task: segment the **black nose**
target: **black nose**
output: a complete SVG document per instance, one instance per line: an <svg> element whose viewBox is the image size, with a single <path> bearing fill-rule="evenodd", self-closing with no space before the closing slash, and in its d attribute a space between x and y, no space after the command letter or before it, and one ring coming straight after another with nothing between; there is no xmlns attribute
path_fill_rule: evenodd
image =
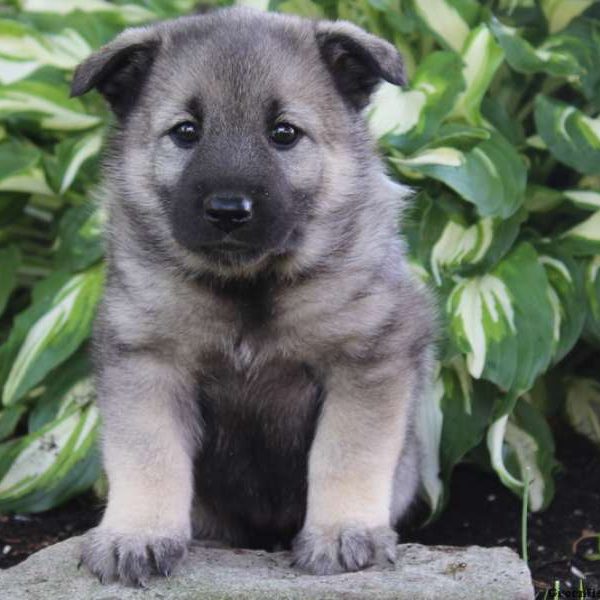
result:
<svg viewBox="0 0 600 600"><path fill-rule="evenodd" d="M204 206L204 215L205 219L224 232L228 233L240 227L251 220L252 216L252 199L242 196L212 195L206 199Z"/></svg>

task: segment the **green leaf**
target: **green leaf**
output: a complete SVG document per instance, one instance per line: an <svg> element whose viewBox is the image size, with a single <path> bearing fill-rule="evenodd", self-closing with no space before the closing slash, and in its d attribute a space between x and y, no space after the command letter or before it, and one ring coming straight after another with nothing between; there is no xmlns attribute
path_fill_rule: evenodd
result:
<svg viewBox="0 0 600 600"><path fill-rule="evenodd" d="M18 401L53 369L71 355L90 334L92 321L102 288L103 278L103 269L99 265L74 276L58 291L50 303L49 310L32 325L13 363L3 390L3 403L8 406Z"/></svg>
<svg viewBox="0 0 600 600"><path fill-rule="evenodd" d="M28 427L30 433L39 430L52 421L63 416L76 407L83 408L94 403L96 396L92 375L90 360L86 351L82 349L57 368L40 398L36 402L29 414Z"/></svg>
<svg viewBox="0 0 600 600"><path fill-rule="evenodd" d="M504 51L507 61L514 70L524 73L532 73L545 72L553 76L565 77L570 76L580 71L580 66L574 56L555 47L547 48L543 45L537 49L519 35L519 33L515 28L504 25L498 20L493 18L489 25L496 38Z"/></svg>
<svg viewBox="0 0 600 600"><path fill-rule="evenodd" d="M468 201L476 205L481 217L496 216L507 218L514 214L523 203L527 175L524 163L513 147L498 133L492 132L489 139L482 142L466 153L455 148L446 146L424 150L408 158L390 158L391 162L401 168L407 168L409 173L413 171L441 181L453 189Z"/></svg>
<svg viewBox="0 0 600 600"><path fill-rule="evenodd" d="M91 53L92 49L76 30L67 27L59 33L53 34L44 34L18 21L0 19L0 83L7 85L25 78L43 66L49 66L64 70L73 70L85 57Z"/></svg>
<svg viewBox="0 0 600 600"><path fill-rule="evenodd" d="M0 181L1 181L27 170L36 165L39 161L41 153L35 146L21 141L14 140L11 140L0 143Z"/></svg>
<svg viewBox="0 0 600 600"><path fill-rule="evenodd" d="M532 246L523 242L487 274L469 278L459 278L448 300L446 309L450 323L450 333L454 342L460 350L466 354L468 370L473 377L486 379L495 383L503 390L521 393L531 388L536 377L547 368L552 357L553 343L554 314L549 297L547 277Z"/></svg>
<svg viewBox="0 0 600 600"><path fill-rule="evenodd" d="M271 0L268 4L269 10L275 10L286 13L290 13L309 18L320 19L325 18L325 15L321 7L316 3L309 0ZM256 7L261 9L261 6Z"/></svg>
<svg viewBox="0 0 600 600"><path fill-rule="evenodd" d="M12 435L20 420L27 410L27 406L19 404L0 410L0 441L3 441Z"/></svg>
<svg viewBox="0 0 600 600"><path fill-rule="evenodd" d="M593 4L594 0L540 0L541 6L548 22L550 32L553 33L559 31L568 25L570 21L583 12Z"/></svg>
<svg viewBox="0 0 600 600"><path fill-rule="evenodd" d="M59 167L57 175L58 183L58 193L63 194L71 187L81 168L89 159L98 155L102 145L104 130L95 130L80 137L71 137L58 144L55 150Z"/></svg>
<svg viewBox="0 0 600 600"><path fill-rule="evenodd" d="M422 479L425 495L432 512L430 519L435 518L444 507L448 497L450 479L454 468L463 457L483 439L489 420L496 393L492 385L486 382L473 380L469 374L462 357L457 357L446 366L439 369L432 392L420 408L418 424L422 446L423 466Z"/></svg>
<svg viewBox="0 0 600 600"><path fill-rule="evenodd" d="M600 209L586 219L568 230L561 235L561 244L575 254L580 255L586 255L595 254L600 252Z"/></svg>
<svg viewBox="0 0 600 600"><path fill-rule="evenodd" d="M32 299L30 306L15 317L8 339L0 347L0 388L4 387L10 369L27 334L35 322L43 316L50 308L53 299L58 292L67 282L71 276L69 273L57 271L34 285L31 291Z"/></svg>
<svg viewBox="0 0 600 600"><path fill-rule="evenodd" d="M586 336L600 345L600 254L590 259L585 269L584 282L587 309L587 314L585 328Z"/></svg>
<svg viewBox="0 0 600 600"><path fill-rule="evenodd" d="M9 246L4 248L0 248L0 315L3 313L9 298L17 283L17 270L21 261L21 256L17 246Z"/></svg>
<svg viewBox="0 0 600 600"><path fill-rule="evenodd" d="M466 273L474 267L489 267L499 260L511 247L519 231L519 225L523 218L523 214L517 214L508 219L493 218L489 217L483 218L470 225L455 216L445 220L445 224L438 239L432 247L429 259L431 271L437 284L441 283L442 279L441 275L442 271L449 273ZM436 211L432 209L428 217L435 215Z"/></svg>
<svg viewBox="0 0 600 600"><path fill-rule="evenodd" d="M546 244L539 247L540 254L539 259L545 270L549 284L548 292L554 313L554 325L553 329L554 347L554 353L553 362L558 362L571 350L581 335L585 319L585 312L581 310L583 299L582 275L578 265L568 254Z"/></svg>
<svg viewBox="0 0 600 600"><path fill-rule="evenodd" d="M481 107L482 112L485 122L495 129L516 147L522 147L526 141L523 124L510 113L508 108L502 100L497 96L488 96L483 99Z"/></svg>
<svg viewBox="0 0 600 600"><path fill-rule="evenodd" d="M133 24L131 25L140 24L156 19L157 15L143 7L134 3L128 4L117 4L103 0L61 0L58 2L54 0L19 0L21 9L27 12L38 13L55 13L59 15L67 15L72 12L77 11L81 11L89 13L106 13L116 15L123 19L124 23Z"/></svg>
<svg viewBox="0 0 600 600"><path fill-rule="evenodd" d="M0 445L0 511L19 510L35 510L31 508L43 500L41 505L47 508L55 503L58 499L62 500L81 490L81 484L71 480L73 471L80 471L76 474L81 477L81 465L88 461L96 440L97 430L99 420L97 407L91 406L82 410L76 409L52 422L39 431L10 442ZM91 485L89 473L84 484Z"/></svg>
<svg viewBox="0 0 600 600"><path fill-rule="evenodd" d="M469 123L482 126L483 122L480 112L481 102L496 72L503 60L503 50L495 40L489 28L485 24L481 24L469 34L462 55L464 64L463 71L463 77L467 87L458 97L452 112L452 117L465 118Z"/></svg>
<svg viewBox="0 0 600 600"><path fill-rule="evenodd" d="M438 364L436 380L424 396L418 408L416 425L421 448L420 453L422 459L421 480L422 490L433 514L438 514L443 504L443 485L440 475L440 467L441 437L444 417L441 407L441 401L444 394L444 389L439 370Z"/></svg>
<svg viewBox="0 0 600 600"><path fill-rule="evenodd" d="M89 448L78 456L79 460L65 473L61 472L58 476L43 482L30 493L5 500L0 503L0 511L6 512L34 513L47 511L63 504L75 496L94 488L95 484L101 479L102 471L100 456L95 439L93 439Z"/></svg>
<svg viewBox="0 0 600 600"><path fill-rule="evenodd" d="M413 0L413 8L421 21L430 32L445 46L457 52L462 50L470 30L470 25L474 23L478 15L479 9L476 2L465 0L461 1L453 0Z"/></svg>
<svg viewBox="0 0 600 600"><path fill-rule="evenodd" d="M592 190L566 190L562 194L576 206L585 210L591 210L596 211L600 210L600 193Z"/></svg>
<svg viewBox="0 0 600 600"><path fill-rule="evenodd" d="M584 378L570 378L567 384L567 397L565 409L569 422L576 431L585 436L595 443L600 445L600 383L594 379Z"/></svg>
<svg viewBox="0 0 600 600"><path fill-rule="evenodd" d="M536 127L538 132L552 153L557 159L582 173L595 174L600 174L600 120L592 119L573 106L560 101L548 98L540 94L536 97L534 114Z"/></svg>
<svg viewBox="0 0 600 600"><path fill-rule="evenodd" d="M600 108L600 74L597 67L600 61L600 21L579 16L564 31L547 39L541 47L552 53L571 57L571 61L575 63L571 73L567 74L568 80L575 87L581 90L587 99L595 104L596 108Z"/></svg>
<svg viewBox="0 0 600 600"><path fill-rule="evenodd" d="M270 9L271 5L271 0L236 0L235 3L238 6L246 6L257 10L261 10L266 11Z"/></svg>
<svg viewBox="0 0 600 600"><path fill-rule="evenodd" d="M58 234L55 263L58 268L73 271L78 271L86 268L99 260L103 254L102 231L106 218L106 213L102 208L96 207L90 203L70 208L65 214L61 220Z"/></svg>
<svg viewBox="0 0 600 600"><path fill-rule="evenodd" d="M553 189L545 186L534 184L527 185L526 193L525 206L526 210L535 213L545 213L550 212L559 206L564 200L564 194L558 190Z"/></svg>
<svg viewBox="0 0 600 600"><path fill-rule="evenodd" d="M67 131L87 129L98 125L102 120L97 116L86 114L82 103L76 99L69 99L66 85L64 88L37 81L23 81L0 88L0 117L7 117L18 116L37 120L40 126L45 129Z"/></svg>
<svg viewBox="0 0 600 600"><path fill-rule="evenodd" d="M0 191L10 191L36 193L52 195L52 191L48 186L43 170L38 166L41 159L41 152L33 146L17 140L8 140L0 143Z"/></svg>
<svg viewBox="0 0 600 600"><path fill-rule="evenodd" d="M459 123L443 123L436 132L435 138L427 145L427 148L446 147L444 146L452 147L463 152L467 152L471 150L481 142L490 139L491 133L488 129L466 125Z"/></svg>
<svg viewBox="0 0 600 600"><path fill-rule="evenodd" d="M554 493L553 473L557 466L554 456L554 444L551 432L545 419L534 406L524 398L520 398L511 415L504 415L495 421L488 430L487 443L493 467L503 483L520 497L523 493L524 481L528 479L529 506L533 512L542 510L548 506Z"/></svg>
<svg viewBox="0 0 600 600"><path fill-rule="evenodd" d="M425 58L412 79L410 90L403 90L390 84L383 84L374 96L370 112L370 128L378 138L386 134L393 136L390 141L395 147L403 152L412 152L428 141L437 130L443 119L452 108L460 91L464 88L464 82L460 74L461 60L456 54L449 52L435 52Z"/></svg>

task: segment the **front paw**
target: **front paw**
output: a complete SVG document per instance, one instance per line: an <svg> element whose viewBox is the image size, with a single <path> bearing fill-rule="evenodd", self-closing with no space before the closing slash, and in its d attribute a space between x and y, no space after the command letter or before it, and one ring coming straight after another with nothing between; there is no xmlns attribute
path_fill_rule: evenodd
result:
<svg viewBox="0 0 600 600"><path fill-rule="evenodd" d="M388 527L369 528L365 527L348 525L323 528L306 527L298 534L293 543L292 549L293 555L293 565L316 575L327 575L363 569L373 564L381 558L395 563L397 535L393 530Z"/></svg>
<svg viewBox="0 0 600 600"><path fill-rule="evenodd" d="M187 535L151 535L140 532L119 532L100 526L89 531L84 537L80 564L85 564L94 575L103 583L118 580L126 585L143 587L151 575L169 576L186 555L189 541Z"/></svg>

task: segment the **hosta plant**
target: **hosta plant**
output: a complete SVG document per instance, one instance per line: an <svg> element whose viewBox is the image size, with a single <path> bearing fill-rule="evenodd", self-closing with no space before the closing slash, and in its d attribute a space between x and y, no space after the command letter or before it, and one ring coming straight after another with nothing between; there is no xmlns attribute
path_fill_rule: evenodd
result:
<svg viewBox="0 0 600 600"><path fill-rule="evenodd" d="M292 12L305 16L348 19L395 43L404 56L411 83L404 89L382 84L366 114L391 174L413 191L400 222L413 270L434 290L438 301L440 338L435 383L417 418L423 444L423 493L434 517L443 508L453 468L464 459L494 470L504 484L520 496L527 488L531 510L541 510L551 502L555 469L553 426L565 417L579 431L600 444L600 359L600 83L600 6L587 0L354 0L245 1L259 9ZM98 417L87 349L91 326L103 283L102 243L103 213L95 194L99 157L110 120L101 98L69 99L69 81L78 62L125 27L193 11L194 0L64 1L14 0L0 10L0 425L0 511L40 511L56 505L93 485L101 476L97 448Z"/></svg>

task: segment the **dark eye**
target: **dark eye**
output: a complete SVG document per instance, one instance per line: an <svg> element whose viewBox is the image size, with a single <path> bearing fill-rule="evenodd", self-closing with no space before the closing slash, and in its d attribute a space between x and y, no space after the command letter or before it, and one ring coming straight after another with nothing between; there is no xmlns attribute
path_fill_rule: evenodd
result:
<svg viewBox="0 0 600 600"><path fill-rule="evenodd" d="M176 125L171 131L170 135L177 145L184 147L189 147L199 140L199 129L197 125L190 121L186 121Z"/></svg>
<svg viewBox="0 0 600 600"><path fill-rule="evenodd" d="M288 123L277 123L272 129L269 134L270 141L277 146L288 147L294 145L299 138L301 134L300 130L294 126Z"/></svg>

